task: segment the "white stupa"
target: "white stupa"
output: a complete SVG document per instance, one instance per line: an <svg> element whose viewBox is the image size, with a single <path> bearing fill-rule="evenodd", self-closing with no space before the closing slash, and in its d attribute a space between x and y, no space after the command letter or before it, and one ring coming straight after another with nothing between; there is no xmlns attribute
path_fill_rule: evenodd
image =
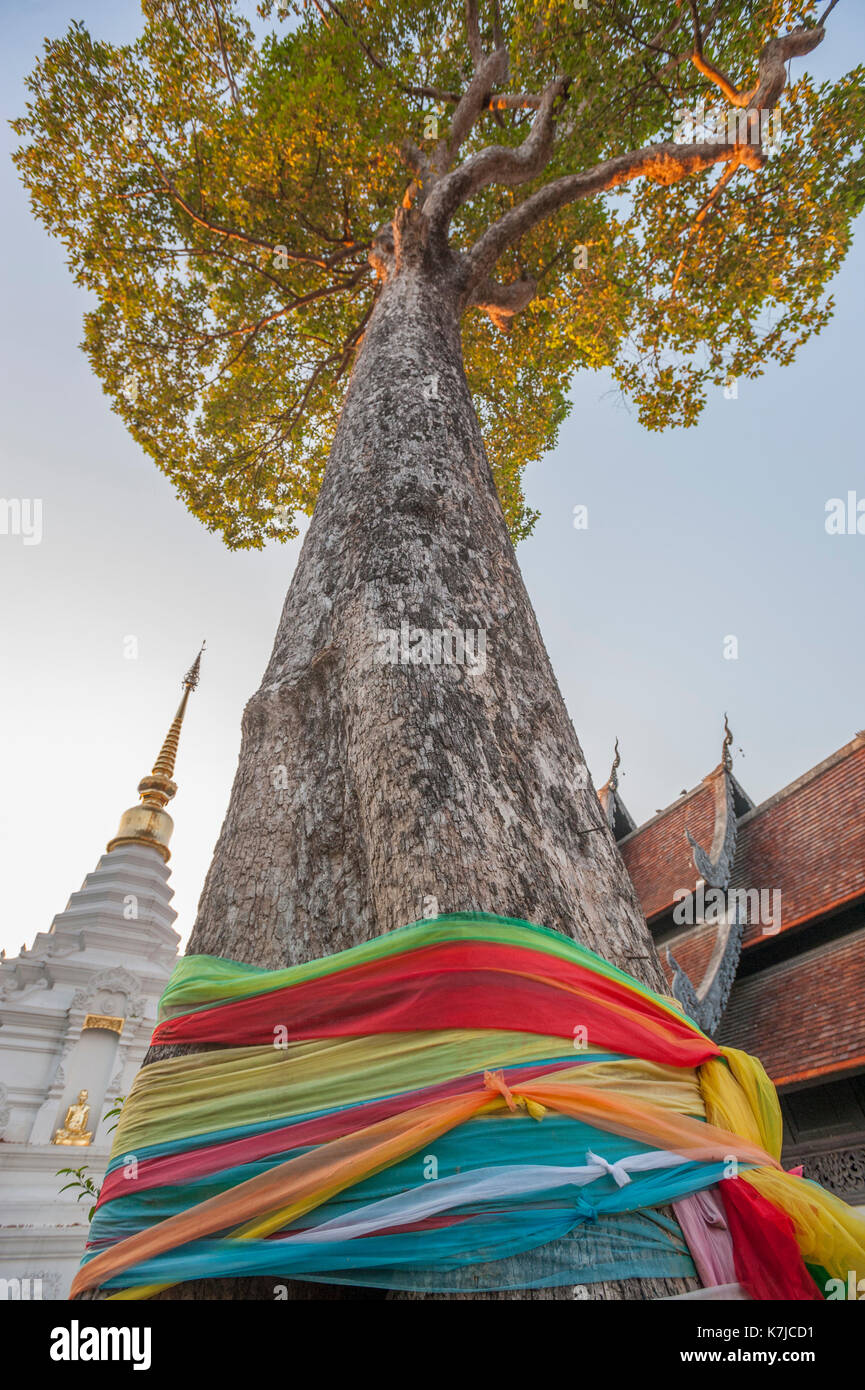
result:
<svg viewBox="0 0 865 1390"><path fill-rule="evenodd" d="M178 942L167 863L173 822L164 808L178 789L172 780L181 727L189 695L199 682L201 651L184 679L182 700L151 774L139 782L140 803L123 814L118 831L97 865L52 924L13 959L0 958L0 1298L66 1298L83 1251L92 1199L77 1200L77 1190L59 1193L67 1178L56 1176L59 1168L85 1168L83 1175L99 1187L110 1154L112 1119L105 1116L128 1091L142 1062L155 1023L157 1003L176 961Z"/></svg>

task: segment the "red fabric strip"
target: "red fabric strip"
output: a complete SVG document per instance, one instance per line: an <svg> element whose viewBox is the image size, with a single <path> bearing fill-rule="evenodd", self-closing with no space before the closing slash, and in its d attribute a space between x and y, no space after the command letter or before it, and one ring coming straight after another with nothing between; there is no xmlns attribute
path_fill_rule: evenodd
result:
<svg viewBox="0 0 865 1390"><path fill-rule="evenodd" d="M810 1276L800 1253L791 1219L775 1207L749 1183L740 1179L725 1179L719 1185L733 1246L735 1276L754 1300L823 1301L822 1296Z"/></svg>
<svg viewBox="0 0 865 1390"><path fill-rule="evenodd" d="M569 1037L582 1028L590 1046L665 1064L693 1067L721 1052L716 1044L642 994L585 967L524 948L484 942L459 942L442 944L372 962L314 980L164 1021L153 1032L154 1045L199 1041L231 1043L236 1046L268 1043L279 1037L289 1040L452 1028L515 1029L548 1036Z"/></svg>

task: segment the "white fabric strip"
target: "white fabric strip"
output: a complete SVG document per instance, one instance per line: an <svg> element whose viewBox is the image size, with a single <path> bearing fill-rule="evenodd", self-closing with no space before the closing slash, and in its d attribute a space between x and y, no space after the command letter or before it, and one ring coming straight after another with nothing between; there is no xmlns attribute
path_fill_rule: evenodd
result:
<svg viewBox="0 0 865 1390"><path fill-rule="evenodd" d="M287 1243L312 1243L351 1239L388 1227L416 1222L461 1205L506 1197L523 1196L557 1187L584 1187L608 1173L620 1187L631 1181L629 1174L677 1166L688 1161L680 1155L669 1151L653 1151L623 1158L613 1163L591 1152L586 1153L587 1163L576 1168L540 1165L519 1165L483 1168L427 1182L423 1185L367 1205L347 1215L334 1218L314 1228L285 1238Z"/></svg>

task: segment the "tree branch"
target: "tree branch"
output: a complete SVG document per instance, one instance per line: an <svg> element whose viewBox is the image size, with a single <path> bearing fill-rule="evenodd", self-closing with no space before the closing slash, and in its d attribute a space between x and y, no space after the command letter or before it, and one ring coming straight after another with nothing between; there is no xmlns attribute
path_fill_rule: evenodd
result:
<svg viewBox="0 0 865 1390"><path fill-rule="evenodd" d="M492 112L508 110L537 109L540 105L543 93L523 92L511 93L491 94L482 110ZM430 86L405 85L400 88L405 94L425 98L452 105L458 105L463 95L453 90ZM677 61L689 61L691 56L687 54Z"/></svg>
<svg viewBox="0 0 865 1390"><path fill-rule="evenodd" d="M522 93L498 94L492 95L489 100L488 109L492 111L498 111L520 109L538 109L543 101L543 93L520 92Z"/></svg>
<svg viewBox="0 0 865 1390"><path fill-rule="evenodd" d="M376 55L364 40L358 31L345 16L334 0L325 0L329 8L354 37L365 55L375 68L381 71L386 71L386 64L380 59ZM327 24L327 20L317 0L313 1Z"/></svg>
<svg viewBox="0 0 865 1390"><path fill-rule="evenodd" d="M480 32L477 0L465 0L465 5L467 40L468 45L473 64L477 71L484 58Z"/></svg>
<svg viewBox="0 0 865 1390"><path fill-rule="evenodd" d="M821 26L813 28L799 28L784 36L771 39L765 44L760 56L757 82L752 90L744 95L741 105L752 106L757 110L767 110L773 108L780 97L786 84L786 63L791 58L805 56L820 44L825 36L825 30Z"/></svg>
<svg viewBox="0 0 865 1390"><path fill-rule="evenodd" d="M433 100L444 103L457 104L461 98L461 94L457 91L430 86L405 85L400 88L405 94Z"/></svg>
<svg viewBox="0 0 865 1390"><path fill-rule="evenodd" d="M509 332L515 315L523 311L534 297L537 291L537 280L528 277L504 285L487 278L477 286L468 302L469 306L478 307L488 314L494 325L505 333Z"/></svg>
<svg viewBox="0 0 865 1390"><path fill-rule="evenodd" d="M295 297L290 303L268 315L254 324L247 324L213 333L197 334L190 338L181 340L181 344L197 341L204 344L242 335L255 335L262 329L285 315L309 304L332 295L342 293L357 286L364 277L365 270L359 270L351 277L343 282L321 287L304 295Z"/></svg>
<svg viewBox="0 0 865 1390"><path fill-rule="evenodd" d="M694 37L694 48L690 59L697 70L717 87L731 104L738 106L741 102L741 94L724 72L706 59L703 52L703 35L700 22L697 0L689 0Z"/></svg>
<svg viewBox="0 0 865 1390"><path fill-rule="evenodd" d="M233 72L225 45L221 21L215 0L208 0L216 25L218 42L222 58L224 74L229 84L232 103L236 108L239 104L239 95Z"/></svg>
<svg viewBox="0 0 865 1390"><path fill-rule="evenodd" d="M713 206L719 197L723 189L731 180L741 166L731 162L727 166L694 218L694 222L688 234L686 244L676 268L671 285L671 296L675 293L681 273L696 235L698 245L702 237L703 226Z"/></svg>
<svg viewBox="0 0 865 1390"><path fill-rule="evenodd" d="M407 190L403 200L403 207L410 207L416 202L422 207L433 181L433 174L430 163L424 152L419 149L411 139L405 138L400 145L400 155L403 161L416 177Z"/></svg>
<svg viewBox="0 0 865 1390"><path fill-rule="evenodd" d="M714 142L689 146L665 142L611 158L580 174L564 176L551 182L505 214L484 233L462 262L461 277L464 289L469 298L490 273L503 252L518 241L530 230L566 205L643 177L667 186L688 175L704 171L718 163L729 162L759 170L764 161L762 154L753 147Z"/></svg>
<svg viewBox="0 0 865 1390"><path fill-rule="evenodd" d="M482 60L476 70L454 113L448 137L437 144L431 162L434 173L441 176L449 169L464 142L468 137L482 111L488 107L493 87L507 79L509 62L508 49L500 48Z"/></svg>
<svg viewBox="0 0 865 1390"><path fill-rule="evenodd" d="M703 37L700 27L696 0L690 0L694 31L694 50L691 60L698 71L717 87L731 104L739 109L752 107L756 110L767 110L773 108L786 85L786 63L791 58L805 55L819 45L826 34L822 24L814 28L801 27L784 36L772 38L764 45L759 58L757 82L750 91L742 92L732 82L729 77L707 59L703 52Z"/></svg>
<svg viewBox="0 0 865 1390"><path fill-rule="evenodd" d="M499 0L493 0L493 46L497 49L504 45L504 38L502 20Z"/></svg>
<svg viewBox="0 0 865 1390"><path fill-rule="evenodd" d="M490 146L479 152L437 182L425 205L425 212L433 234L443 234L458 207L480 189L494 182L510 186L525 182L539 175L549 162L554 134L553 114L556 101L567 92L568 79L558 78L549 84L543 94L529 133L519 147Z"/></svg>
<svg viewBox="0 0 865 1390"><path fill-rule="evenodd" d="M759 121L751 121L746 143L709 142L692 145L664 142L603 161L590 170L556 179L510 210L484 232L470 252L461 260L460 275L467 303L491 273L499 257L531 229L568 204L644 177L662 184L671 184L722 162L731 166L727 176L743 165L756 171L765 163L760 144ZM801 28L766 41L760 55L757 83L751 91L743 94L729 84L736 97L736 105L762 110L773 108L786 84L786 63L789 58L809 53L824 39L823 27ZM702 36L695 4L690 5L695 16L695 48L701 50Z"/></svg>

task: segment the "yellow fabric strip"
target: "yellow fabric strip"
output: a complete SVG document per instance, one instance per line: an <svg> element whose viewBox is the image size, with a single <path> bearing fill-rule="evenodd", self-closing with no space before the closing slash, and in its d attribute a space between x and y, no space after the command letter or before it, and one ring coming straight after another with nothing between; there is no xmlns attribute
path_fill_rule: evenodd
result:
<svg viewBox="0 0 865 1390"><path fill-rule="evenodd" d="M230 1049L165 1060L140 1070L121 1113L114 1141L113 1156L136 1151L147 1146L211 1133L226 1128L335 1108L446 1082L458 1074L536 1062L550 1055L550 1038L532 1034L453 1030L379 1035L369 1038L331 1039L294 1043L282 1050L271 1046ZM627 1084L630 1093L684 1113L703 1115L704 1108L695 1071L624 1059L606 1063L585 1062L566 1074L592 1077L585 1084ZM589 1049L578 1055L591 1057Z"/></svg>
<svg viewBox="0 0 865 1390"><path fill-rule="evenodd" d="M775 1206L787 1214L793 1222L797 1241L805 1262L822 1266L832 1277L841 1279L845 1284L851 1271L855 1274L854 1284L865 1277L865 1220L839 1198L813 1183L785 1172L760 1168L746 1171L739 1175Z"/></svg>
<svg viewBox="0 0 865 1390"><path fill-rule="evenodd" d="M722 1047L722 1056L744 1099L747 1112L752 1118L755 1138L776 1159L780 1161L783 1135L782 1117L776 1089L760 1061L746 1052L730 1047ZM714 1059L710 1064L704 1064L707 1068L705 1075L714 1077L723 1070L723 1063ZM731 1115L721 1107L719 1122L730 1128ZM725 1093L729 1096L732 1092L728 1086Z"/></svg>
<svg viewBox="0 0 865 1390"><path fill-rule="evenodd" d="M550 1038L541 1035L483 1030L448 1030L301 1041L277 1049L272 1045L221 1050L158 1062L140 1070L121 1115L115 1138L115 1153L280 1116L288 1117L362 1103L380 1097L443 1083L463 1073L542 1060L550 1055Z"/></svg>
<svg viewBox="0 0 865 1390"><path fill-rule="evenodd" d="M645 1102L662 1111L667 1110L683 1115L705 1117L705 1105L696 1071L634 1059L620 1059L615 1061L597 1062L563 1069L525 1085L532 1086L546 1080L601 1091L614 1091L628 1101Z"/></svg>
<svg viewBox="0 0 865 1390"><path fill-rule="evenodd" d="M831 1276L846 1280L850 1270L865 1278L865 1221L843 1201L821 1187L783 1171L757 1167L739 1175L792 1220L804 1261L823 1266ZM732 1048L722 1048L723 1059L713 1059L698 1068L709 1123L735 1130L762 1146L776 1159L780 1159L782 1140L782 1121L777 1094L761 1063L750 1055Z"/></svg>

